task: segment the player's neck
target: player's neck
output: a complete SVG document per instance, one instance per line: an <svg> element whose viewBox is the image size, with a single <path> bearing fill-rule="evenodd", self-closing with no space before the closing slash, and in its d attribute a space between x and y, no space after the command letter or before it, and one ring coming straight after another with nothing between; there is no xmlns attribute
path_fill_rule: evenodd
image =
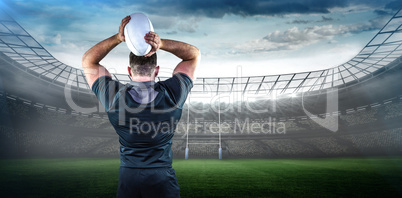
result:
<svg viewBox="0 0 402 198"><path fill-rule="evenodd" d="M141 82L154 81L155 79L155 77L147 76L132 76L132 80L137 82Z"/></svg>

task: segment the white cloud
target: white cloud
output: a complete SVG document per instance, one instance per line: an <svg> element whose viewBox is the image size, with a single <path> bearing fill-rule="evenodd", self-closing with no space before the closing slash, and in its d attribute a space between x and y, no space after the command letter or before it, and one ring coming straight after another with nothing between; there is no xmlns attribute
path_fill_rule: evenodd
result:
<svg viewBox="0 0 402 198"><path fill-rule="evenodd" d="M61 37L62 39L61 34L57 33L59 34L57 34L51 38L50 42L56 44L61 44Z"/></svg>
<svg viewBox="0 0 402 198"><path fill-rule="evenodd" d="M293 27L283 32L279 31L275 31L269 34L263 38L239 45L235 47L234 53L249 53L269 51L292 50L298 49L318 42L322 40L330 40L336 35L345 34L349 29L345 26L339 26L335 27L332 25L325 25L323 26L316 26L308 27L304 29L300 29L297 27Z"/></svg>
<svg viewBox="0 0 402 198"><path fill-rule="evenodd" d="M149 17L155 29L167 29L171 28L176 24L177 20L177 18L175 17L171 17L156 15L150 15Z"/></svg>
<svg viewBox="0 0 402 198"><path fill-rule="evenodd" d="M63 44L62 43L62 37L60 33L58 33L56 34L50 35L38 34L35 38L39 43L50 46L57 45Z"/></svg>
<svg viewBox="0 0 402 198"><path fill-rule="evenodd" d="M326 40L330 43L336 43L335 37L349 34L354 33L359 33L365 31L369 31L381 28L385 23L385 17L381 17L371 20L366 23L355 24L351 25L341 25L335 26L331 25L315 26L307 27L303 29L299 29L298 27L293 27L288 29L284 31L275 31L267 35L261 39L251 41L235 46L231 53L234 54L266 52L272 51L291 50L296 50L316 43L322 41Z"/></svg>
<svg viewBox="0 0 402 198"><path fill-rule="evenodd" d="M281 43L285 44L289 44L294 46L305 45L313 43L320 40L332 38L335 35L344 33L345 29L341 26L337 27L333 27L332 25L327 25L323 26L315 26L306 28L301 30L297 27L293 27L283 32L277 31L269 34L262 39L274 43L281 44Z"/></svg>
<svg viewBox="0 0 402 198"><path fill-rule="evenodd" d="M202 19L199 17L192 17L187 20L179 22L177 25L179 30L183 32L193 33L196 32L196 31L198 27L198 22Z"/></svg>

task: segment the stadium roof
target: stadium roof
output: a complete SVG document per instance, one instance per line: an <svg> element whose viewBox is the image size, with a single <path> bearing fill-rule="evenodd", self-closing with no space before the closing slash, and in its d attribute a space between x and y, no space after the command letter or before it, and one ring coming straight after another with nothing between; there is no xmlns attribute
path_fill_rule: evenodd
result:
<svg viewBox="0 0 402 198"><path fill-rule="evenodd" d="M347 87L348 85L360 82L364 78L376 76L381 71L386 70L390 63L402 56L402 12L400 9L358 54L353 58L347 62L341 65L327 69L287 74L245 77L197 78L194 83L192 93L242 93L262 95L270 94L274 92L278 94L294 94L303 92L320 91L336 87ZM90 92L88 84L87 84L82 70L72 67L61 62L54 57L14 20L4 12L0 10L0 51L19 64L12 64L26 72L48 81L53 84L61 86L71 85L72 89L82 92ZM127 83L132 79L126 74L112 74L113 77L123 83ZM157 77L157 80L164 80L169 77Z"/></svg>

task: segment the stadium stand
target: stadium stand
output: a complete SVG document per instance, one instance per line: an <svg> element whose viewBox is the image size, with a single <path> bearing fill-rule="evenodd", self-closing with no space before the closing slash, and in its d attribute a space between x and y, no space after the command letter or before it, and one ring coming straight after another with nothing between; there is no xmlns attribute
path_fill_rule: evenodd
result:
<svg viewBox="0 0 402 198"><path fill-rule="evenodd" d="M189 142L189 151L192 159L193 158L216 158L217 155L218 157L218 150L219 146L218 145L217 140L199 140L196 142ZM176 143L175 141L174 144Z"/></svg>
<svg viewBox="0 0 402 198"><path fill-rule="evenodd" d="M268 150L265 149L265 147L260 145L258 141L252 140L225 140L224 142L226 143L228 152L230 153L230 156L236 156L241 158L260 157L267 157L269 154Z"/></svg>
<svg viewBox="0 0 402 198"><path fill-rule="evenodd" d="M401 117L402 115L402 102L398 102L400 103L393 103L385 106L386 115L385 115L384 119L391 119L397 117Z"/></svg>
<svg viewBox="0 0 402 198"><path fill-rule="evenodd" d="M357 111L349 111L339 115L340 121L340 131L330 134L312 119L298 118L282 122L287 128L285 134L264 133L260 131L251 131L235 132L235 122L227 122L223 124L223 145L225 157L232 158L251 158L262 157L267 158L290 157L322 157L396 154L402 153L402 127L387 130L387 126L381 125L380 130L370 127L386 121L399 122L394 124L398 125L402 115L397 109L401 107L402 102L396 100L392 102L385 101L382 105L372 108L367 108ZM31 104L27 104L26 99L16 98L5 93L0 98L2 119L6 117L13 123L33 123L28 126L11 126L1 125L0 130L2 140L18 145L18 155L61 156L117 156L119 145L117 138L109 124L108 120L96 114L92 115L82 115L71 111L67 112L58 108ZM220 127L217 122L206 121L197 123L200 127L196 130L196 123L190 124L189 131L192 138L189 147L193 158L209 158L217 156L218 144L210 144L218 142L216 129ZM180 128L184 129L175 136L172 148L175 157L183 157L186 144L185 137L186 123L182 120ZM251 120L249 124L261 124L265 120ZM266 125L268 127L276 125L281 121L279 119ZM213 125L213 132L206 132L201 130L208 129ZM59 149L61 144L63 149ZM47 126L44 130L43 126Z"/></svg>
<svg viewBox="0 0 402 198"><path fill-rule="evenodd" d="M341 119L347 122L348 125L351 126L355 125L368 123L377 121L375 114L377 114L377 109L371 109L369 110L364 110L356 112L354 112L351 114L341 115L340 118Z"/></svg>
<svg viewBox="0 0 402 198"><path fill-rule="evenodd" d="M288 157L315 157L319 154L317 154L317 150L314 150L310 147L308 147L297 141L293 139L276 139L274 140L260 140L264 143L271 148L271 150L277 155L275 156Z"/></svg>

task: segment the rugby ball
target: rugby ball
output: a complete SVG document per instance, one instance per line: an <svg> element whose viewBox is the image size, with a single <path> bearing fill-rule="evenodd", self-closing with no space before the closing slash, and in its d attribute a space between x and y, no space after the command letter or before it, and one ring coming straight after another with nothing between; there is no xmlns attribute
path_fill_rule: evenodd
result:
<svg viewBox="0 0 402 198"><path fill-rule="evenodd" d="M132 13L134 14L130 14L131 18L128 24L127 23L124 29L125 41L128 47L135 55L139 56L143 56L149 53L152 48L151 44L146 43L144 38L145 34L149 32L150 31L154 31L153 26L151 22L145 14L141 13Z"/></svg>

